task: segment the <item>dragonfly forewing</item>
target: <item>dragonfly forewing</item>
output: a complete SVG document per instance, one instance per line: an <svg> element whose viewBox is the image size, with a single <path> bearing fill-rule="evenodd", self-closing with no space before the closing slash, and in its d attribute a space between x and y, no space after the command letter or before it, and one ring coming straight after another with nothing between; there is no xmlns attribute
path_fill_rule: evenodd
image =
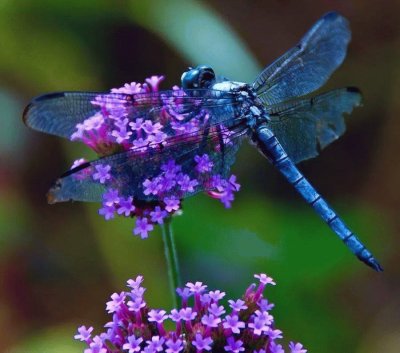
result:
<svg viewBox="0 0 400 353"><path fill-rule="evenodd" d="M266 104L276 104L290 99L294 97L299 97L310 93L322 86L343 61L345 57L348 44L351 37L348 21L336 12L330 12L321 18L306 34L299 43L270 65L263 70L253 83L253 87L262 101Z"/></svg>

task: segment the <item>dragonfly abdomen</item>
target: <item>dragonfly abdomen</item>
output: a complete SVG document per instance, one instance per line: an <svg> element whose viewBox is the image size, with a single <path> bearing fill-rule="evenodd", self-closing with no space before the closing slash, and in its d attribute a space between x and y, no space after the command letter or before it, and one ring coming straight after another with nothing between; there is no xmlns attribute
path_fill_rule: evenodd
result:
<svg viewBox="0 0 400 353"><path fill-rule="evenodd" d="M345 224L337 214L315 189L299 170L287 154L271 130L262 125L257 128L255 138L258 146L263 155L279 170L309 204L313 207L316 212L348 247L359 259L378 272L383 270L379 263L357 237Z"/></svg>

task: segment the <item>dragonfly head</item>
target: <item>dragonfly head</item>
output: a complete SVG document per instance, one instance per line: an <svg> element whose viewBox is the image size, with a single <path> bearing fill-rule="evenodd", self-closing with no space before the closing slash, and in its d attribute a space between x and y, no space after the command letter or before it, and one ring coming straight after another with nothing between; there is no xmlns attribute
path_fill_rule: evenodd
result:
<svg viewBox="0 0 400 353"><path fill-rule="evenodd" d="M204 65L202 65L195 68L190 68L182 74L181 81L183 89L204 88L209 88L215 80L215 73L211 67Z"/></svg>

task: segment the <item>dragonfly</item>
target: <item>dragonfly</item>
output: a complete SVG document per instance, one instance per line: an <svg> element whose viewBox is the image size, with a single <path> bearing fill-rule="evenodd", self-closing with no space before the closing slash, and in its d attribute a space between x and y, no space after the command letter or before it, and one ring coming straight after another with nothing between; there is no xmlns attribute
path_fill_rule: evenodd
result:
<svg viewBox="0 0 400 353"><path fill-rule="evenodd" d="M202 191L225 200L228 204L233 198L230 192L238 189L234 179L228 177L241 141L248 139L268 161L278 170L353 253L363 262L378 272L383 270L378 261L304 176L295 164L317 156L322 149L341 136L345 130L344 116L361 104L361 92L355 87L338 88L318 95L311 94L321 87L344 60L351 35L347 19L335 12L330 12L318 20L296 45L264 69L251 84L229 80L216 75L210 66L202 65L189 69L182 74L181 87L168 90L149 89L149 85L138 88L127 87L109 92L59 92L46 94L33 99L24 111L23 120L27 126L40 131L85 143L99 154L98 159L76 165L59 178L49 192L48 199L51 203L73 200L106 203L111 211L141 217L150 213L148 205L152 205L152 212L175 212L179 201ZM119 203L112 201L116 194L121 196Z"/></svg>

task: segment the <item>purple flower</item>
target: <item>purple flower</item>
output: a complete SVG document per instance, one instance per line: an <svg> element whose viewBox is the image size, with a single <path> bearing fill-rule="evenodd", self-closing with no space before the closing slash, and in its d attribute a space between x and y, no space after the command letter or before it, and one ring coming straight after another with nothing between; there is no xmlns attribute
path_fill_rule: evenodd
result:
<svg viewBox="0 0 400 353"><path fill-rule="evenodd" d="M131 122L130 121L129 126L133 129L131 130L138 131L142 130L143 126L143 119L139 118L134 121L135 122Z"/></svg>
<svg viewBox="0 0 400 353"><path fill-rule="evenodd" d="M208 327L213 328L217 327L220 322L221 324L221 320L219 317L215 317L215 316L211 314L209 315L204 315L201 320L201 323Z"/></svg>
<svg viewBox="0 0 400 353"><path fill-rule="evenodd" d="M248 327L252 329L253 333L258 336L259 336L266 332L269 332L269 327L263 319L258 317L255 317L253 322L249 323L248 326Z"/></svg>
<svg viewBox="0 0 400 353"><path fill-rule="evenodd" d="M166 78L163 76L157 76L155 75L148 78L145 80L147 84L149 84L153 92L154 90L154 92L158 91L159 87L159 84Z"/></svg>
<svg viewBox="0 0 400 353"><path fill-rule="evenodd" d="M135 280L131 279L130 278L127 282L128 286L129 287L133 289L137 289L143 281L143 276L137 276Z"/></svg>
<svg viewBox="0 0 400 353"><path fill-rule="evenodd" d="M135 209L135 207L133 204L133 197L130 196L126 198L121 197L119 200L119 207L117 211L117 213L121 215L123 214L126 216L130 216Z"/></svg>
<svg viewBox="0 0 400 353"><path fill-rule="evenodd" d="M132 300L127 302L128 309L129 311L138 312L143 308L146 306L146 302L140 297L137 297Z"/></svg>
<svg viewBox="0 0 400 353"><path fill-rule="evenodd" d="M175 341L171 339L170 339L166 341L166 344L168 348L166 349L166 353L177 353L183 350L183 344L182 340L178 339Z"/></svg>
<svg viewBox="0 0 400 353"><path fill-rule="evenodd" d="M265 274L261 273L262 274L258 274L254 275L254 277L259 279L261 283L265 285L269 284L276 285L276 284L273 279Z"/></svg>
<svg viewBox="0 0 400 353"><path fill-rule="evenodd" d="M193 346L196 347L197 350L200 351L204 350L209 351L211 350L211 345L213 341L211 337L207 337L203 338L203 337L200 333L196 333L195 338L196 339L192 341Z"/></svg>
<svg viewBox="0 0 400 353"><path fill-rule="evenodd" d="M78 335L77 333L74 337L74 339L88 342L91 336L91 332L93 331L93 327L85 328L87 327L83 325L78 328Z"/></svg>
<svg viewBox="0 0 400 353"><path fill-rule="evenodd" d="M193 293L202 293L207 287L207 285L203 285L203 283L198 281L194 283L188 282L186 285L186 287Z"/></svg>
<svg viewBox="0 0 400 353"><path fill-rule="evenodd" d="M258 310L256 310L255 313L256 317L264 321L266 325L270 326L272 324L273 320L273 316L271 315L267 312L262 311Z"/></svg>
<svg viewBox="0 0 400 353"><path fill-rule="evenodd" d="M219 291L221 290L217 290L215 291L210 291L208 294L211 300L215 301L213 302L218 302L220 300L225 297L226 293L224 292Z"/></svg>
<svg viewBox="0 0 400 353"><path fill-rule="evenodd" d="M197 164L195 168L199 173L204 173L211 172L213 166L213 162L212 162L207 154L203 154L202 156L196 155L194 158L194 159Z"/></svg>
<svg viewBox="0 0 400 353"><path fill-rule="evenodd" d="M103 124L104 122L104 117L102 116L103 115L98 113L93 116L85 120L83 124L86 131L95 130L99 130Z"/></svg>
<svg viewBox="0 0 400 353"><path fill-rule="evenodd" d="M165 341L164 337L154 336L151 339L151 341L147 341L147 347L149 347L152 351L153 352L161 352L163 349L163 345Z"/></svg>
<svg viewBox="0 0 400 353"><path fill-rule="evenodd" d="M159 132L163 127L160 123L154 123L150 120L145 120L142 126L143 130L148 134L155 134Z"/></svg>
<svg viewBox="0 0 400 353"><path fill-rule="evenodd" d="M172 189L176 184L176 176L167 174L158 177L158 181L160 189L160 194L164 194ZM175 199L175 198L173 195L172 197Z"/></svg>
<svg viewBox="0 0 400 353"><path fill-rule="evenodd" d="M168 315L166 315L166 311L164 310L150 310L148 314L148 318L149 322L152 322L161 323L168 318Z"/></svg>
<svg viewBox="0 0 400 353"><path fill-rule="evenodd" d="M229 178L229 181L228 179L230 186L230 188L235 191L239 191L241 186L240 184L236 182L237 178L236 176L232 174Z"/></svg>
<svg viewBox="0 0 400 353"><path fill-rule="evenodd" d="M118 93L131 94L138 93L142 92L141 84L140 83L132 82L130 83L125 83L123 87L115 89L115 88L110 91L113 93Z"/></svg>
<svg viewBox="0 0 400 353"><path fill-rule="evenodd" d="M99 209L98 213L103 216L106 220L109 220L115 217L115 208L114 206L110 206L104 205L103 207Z"/></svg>
<svg viewBox="0 0 400 353"><path fill-rule="evenodd" d="M71 141L77 141L82 140L84 135L85 129L85 128L84 124L78 123L76 126L76 130L74 132L70 137Z"/></svg>
<svg viewBox="0 0 400 353"><path fill-rule="evenodd" d="M152 194L153 195L157 195L161 189L161 185L159 183L160 179L156 178L152 180L146 179L143 183L144 189L143 191L144 195L148 195Z"/></svg>
<svg viewBox="0 0 400 353"><path fill-rule="evenodd" d="M179 209L180 205L180 200L177 198L173 196L169 197L167 197L163 200L165 204L165 210L171 213L171 212L176 211Z"/></svg>
<svg viewBox="0 0 400 353"><path fill-rule="evenodd" d="M112 183L117 189L107 188L103 195L103 204L98 213L108 221L118 215L126 217L140 216L132 233L146 238L156 224L163 224L166 214L180 214L182 199L204 189L212 197L220 200L226 207L230 207L235 193L240 187L234 175L227 178L213 172L215 162L223 152L221 142L228 146L232 143L233 131L221 122L210 124L211 118L202 105L205 101L200 97L191 97L190 101L195 109L191 110L186 103L188 94L184 89L174 85L172 91L152 95L152 92L158 92L160 83L164 80L164 76L155 75L146 79L145 83L131 82L110 90L111 94L105 93L98 94L90 101L93 113L77 123L70 136L70 140L83 142L100 156L110 157L118 153L125 153L133 169L129 172L125 169L118 170L117 163L102 164L101 160L87 164L85 168L75 170L72 174L76 181L91 179L107 186ZM209 154L203 153L191 156L192 160L183 162L173 159L180 149L180 142L185 150L188 144L203 139L202 134L207 125L213 134L217 131L221 139L208 139ZM136 199L130 203L129 196L121 197L125 183L132 183L132 197ZM82 159L74 162L73 168L87 162ZM204 301L207 297L196 297L195 306L199 305L200 298ZM152 114L144 114L144 107L149 107ZM145 159L146 163L134 163ZM210 302L219 300L211 297ZM156 106L154 113L150 108Z"/></svg>
<svg viewBox="0 0 400 353"><path fill-rule="evenodd" d="M200 184L199 183L196 179L190 179L189 175L185 174L184 174L180 176L180 177L177 181L178 185L179 185L182 192L193 192L195 191L195 187Z"/></svg>
<svg viewBox="0 0 400 353"><path fill-rule="evenodd" d="M231 336L227 338L227 343L229 344L224 347L225 351L234 353L238 353L245 350L243 346L243 342L240 340L235 341L234 337L232 336Z"/></svg>
<svg viewBox="0 0 400 353"><path fill-rule="evenodd" d="M267 332L266 332L268 336L269 336L271 340L276 340L274 339L282 338L282 331L278 329L268 328Z"/></svg>
<svg viewBox="0 0 400 353"><path fill-rule="evenodd" d="M153 147L158 145L161 144L163 145L166 144L166 141L165 141L168 136L167 134L161 131L158 131L153 134L148 136L148 140L151 142L151 146Z"/></svg>
<svg viewBox="0 0 400 353"><path fill-rule="evenodd" d="M120 199L119 196L118 190L110 188L103 194L103 204L106 206L114 206L114 204L118 203Z"/></svg>
<svg viewBox="0 0 400 353"><path fill-rule="evenodd" d="M128 343L125 343L122 348L129 351L129 353L139 352L141 348L140 349L140 345L143 341L143 338L139 337L140 338L137 338L133 335L128 337Z"/></svg>
<svg viewBox="0 0 400 353"><path fill-rule="evenodd" d="M161 166L161 170L165 172L165 174L169 177L173 177L178 173L180 172L182 167L175 162L175 161L171 159L166 163Z"/></svg>
<svg viewBox="0 0 400 353"><path fill-rule="evenodd" d="M107 350L104 346L104 344L102 340L99 336L95 336L92 341L89 345L89 348L84 351L86 353L106 353L107 351Z"/></svg>
<svg viewBox="0 0 400 353"><path fill-rule="evenodd" d="M113 130L111 134L114 138L115 137L117 143L121 144L122 143L130 138L132 134L133 133L125 128L118 130Z"/></svg>
<svg viewBox="0 0 400 353"><path fill-rule="evenodd" d="M110 165L106 165L98 164L94 166L97 172L93 174L93 178L96 182L97 180L102 184L104 184L106 181L107 180L111 179L110 170L111 170L111 166Z"/></svg>
<svg viewBox="0 0 400 353"><path fill-rule="evenodd" d="M232 332L236 334L239 334L241 328L245 328L245 323L241 321L239 321L239 319L238 315L227 315L224 322L223 323L223 327L226 329L231 329Z"/></svg>
<svg viewBox="0 0 400 353"><path fill-rule="evenodd" d="M262 311L268 311L274 308L275 305L272 303L271 303L266 299L262 299L257 303L259 307Z"/></svg>
<svg viewBox="0 0 400 353"><path fill-rule="evenodd" d="M270 352L273 353L285 353L283 348L282 345L278 344L277 344L273 341L271 341L269 348L270 348Z"/></svg>
<svg viewBox="0 0 400 353"><path fill-rule="evenodd" d="M133 145L131 148L132 150L139 151L146 151L147 148L149 143L148 139L139 138L133 141Z"/></svg>
<svg viewBox="0 0 400 353"><path fill-rule="evenodd" d="M290 353L305 353L308 351L305 349L303 349L303 345L301 343L297 343L291 342L289 344Z"/></svg>
<svg viewBox="0 0 400 353"><path fill-rule="evenodd" d="M123 292L119 293L115 293L111 295L111 298L112 300L106 303L106 309L108 313L113 313L119 310L120 306L123 304L126 297L125 293Z"/></svg>
<svg viewBox="0 0 400 353"><path fill-rule="evenodd" d="M264 274L257 274L259 275L254 275L254 277L259 279L260 280L260 284L255 294L254 295L255 300L258 301L261 297L266 285L271 284L271 285L275 285L276 284L271 277L268 276Z"/></svg>
<svg viewBox="0 0 400 353"><path fill-rule="evenodd" d="M111 300L107 302L106 310L113 317L105 326L105 332L92 338L93 327L80 326L74 338L83 341L86 345L85 353L107 353L111 346L114 353L131 352L156 353L160 352L175 353L186 351L192 351L197 353L219 351L234 352L240 353L246 351L253 353L284 353L282 346L275 341L282 338L282 331L276 328L272 316L267 311L260 308L261 300L254 297L255 291L252 285L246 291L245 300L230 300L229 304L234 311L222 319L218 316L225 312L225 307L218 304L218 300L222 299L224 293L217 290L208 293L206 285L201 282L189 283L185 289L177 290L182 297L182 306L172 309L169 316L165 310L149 308L144 299L145 289L142 285L143 277L139 276L126 282L130 290L112 294ZM289 346L290 353L303 353L307 352L300 343L291 342ZM164 322L169 318L173 326L169 331L164 326ZM194 292L194 299L189 298Z"/></svg>
<svg viewBox="0 0 400 353"><path fill-rule="evenodd" d="M151 222L161 224L163 224L164 220L168 215L168 212L164 210L160 209L162 208L158 206L157 205L151 213L150 211Z"/></svg>
<svg viewBox="0 0 400 353"><path fill-rule="evenodd" d="M209 313L213 314L214 316L218 317L225 313L225 310L223 306L218 306L218 304L214 303L212 303L208 309Z"/></svg>
<svg viewBox="0 0 400 353"><path fill-rule="evenodd" d="M197 315L197 312L193 312L192 310L193 309L189 307L187 308L182 308L179 312L181 319L185 321L190 321L195 319Z"/></svg>
<svg viewBox="0 0 400 353"><path fill-rule="evenodd" d="M152 224L147 221L149 220L145 217L137 217L136 220L136 225L133 231L135 235L140 235L142 239L148 237L148 232L152 230L154 228Z"/></svg>
<svg viewBox="0 0 400 353"><path fill-rule="evenodd" d="M137 286L133 288L132 289L130 293L131 298L132 296L132 299L141 298L142 298L146 289L142 287L138 286ZM140 275L139 277L141 277Z"/></svg>
<svg viewBox="0 0 400 353"><path fill-rule="evenodd" d="M171 315L170 313L169 317L172 321L177 322L181 320L181 316L180 312L182 312L177 310L178 309L174 309L172 310L171 311Z"/></svg>
<svg viewBox="0 0 400 353"><path fill-rule="evenodd" d="M201 302L205 307L206 305L211 303L211 298L209 294L210 293L204 293L206 294L201 294L200 299Z"/></svg>
<svg viewBox="0 0 400 353"><path fill-rule="evenodd" d="M188 298L192 296L193 294L193 293L189 288L185 287L183 289L181 288L177 288L176 291L178 295L182 298L182 302L187 302Z"/></svg>
<svg viewBox="0 0 400 353"><path fill-rule="evenodd" d="M238 312L242 310L244 310L248 308L245 304L245 301L239 299L235 301L233 300L228 300L229 305L233 310Z"/></svg>

